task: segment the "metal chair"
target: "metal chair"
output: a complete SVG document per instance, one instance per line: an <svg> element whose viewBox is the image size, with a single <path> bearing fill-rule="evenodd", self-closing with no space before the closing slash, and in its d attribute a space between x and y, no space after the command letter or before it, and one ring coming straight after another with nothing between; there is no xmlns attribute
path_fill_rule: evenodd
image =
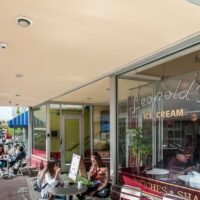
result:
<svg viewBox="0 0 200 200"><path fill-rule="evenodd" d="M163 200L189 200L187 199L186 198L175 195L171 194L166 194L163 196Z"/></svg>
<svg viewBox="0 0 200 200"><path fill-rule="evenodd" d="M120 198L120 200L124 199L129 200L140 200L141 198L142 192L140 188L126 185L123 185L121 189Z"/></svg>
<svg viewBox="0 0 200 200"><path fill-rule="evenodd" d="M27 159L23 159L19 168L19 173L22 175L26 174L26 171L30 177L32 175L30 162L30 158L25 158Z"/></svg>

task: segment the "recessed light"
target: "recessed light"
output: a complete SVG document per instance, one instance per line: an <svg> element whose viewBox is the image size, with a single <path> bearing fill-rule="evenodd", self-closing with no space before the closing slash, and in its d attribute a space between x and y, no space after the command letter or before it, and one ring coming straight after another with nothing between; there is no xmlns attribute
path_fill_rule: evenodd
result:
<svg viewBox="0 0 200 200"><path fill-rule="evenodd" d="M16 97L19 97L21 95L17 94L16 93Z"/></svg>
<svg viewBox="0 0 200 200"><path fill-rule="evenodd" d="M9 104L13 103L11 102L13 101L9 101Z"/></svg>
<svg viewBox="0 0 200 200"><path fill-rule="evenodd" d="M200 6L200 0L186 0L188 1L199 6Z"/></svg>
<svg viewBox="0 0 200 200"><path fill-rule="evenodd" d="M22 78L24 75L19 73L15 75L17 79L18 78Z"/></svg>
<svg viewBox="0 0 200 200"><path fill-rule="evenodd" d="M90 100L93 98L88 97L85 99Z"/></svg>
<svg viewBox="0 0 200 200"><path fill-rule="evenodd" d="M0 46L2 49L6 49L8 45L6 44L8 43L0 42Z"/></svg>
<svg viewBox="0 0 200 200"><path fill-rule="evenodd" d="M20 104L15 104L17 106Z"/></svg>
<svg viewBox="0 0 200 200"><path fill-rule="evenodd" d="M23 16L19 16L15 18L16 23L21 26L24 27L28 27L32 25L33 24L32 20L26 17Z"/></svg>

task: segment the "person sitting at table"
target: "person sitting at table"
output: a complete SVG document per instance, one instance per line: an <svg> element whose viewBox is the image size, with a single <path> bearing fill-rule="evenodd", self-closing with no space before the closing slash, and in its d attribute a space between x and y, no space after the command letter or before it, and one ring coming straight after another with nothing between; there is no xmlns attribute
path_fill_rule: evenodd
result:
<svg viewBox="0 0 200 200"><path fill-rule="evenodd" d="M23 146L19 146L18 151L19 149L19 151L14 159L10 161L9 166L9 168L14 166L13 170L14 174L17 174L18 170L20 166L20 162L26 157L26 152L25 154Z"/></svg>
<svg viewBox="0 0 200 200"><path fill-rule="evenodd" d="M177 152L175 157L174 157L170 160L168 164L169 174L169 178L173 179L174 180L178 180L178 176L181 175L186 174L191 171L195 169L195 166L190 166L188 162L188 159L186 155L180 152Z"/></svg>
<svg viewBox="0 0 200 200"><path fill-rule="evenodd" d="M98 152L93 152L91 156L91 160L92 164L89 171L88 178L91 182L92 180L92 185L88 187L87 191L84 193L80 195L77 195L78 199L85 199L85 197L83 196L87 195L100 198L104 198L108 197L110 193L110 189L109 178L108 168L103 164L101 157Z"/></svg>
<svg viewBox="0 0 200 200"><path fill-rule="evenodd" d="M43 173L41 173L41 185L42 183L41 197L47 199L54 199L54 196L56 199L60 199L65 200L65 196L58 197L50 194L49 191L54 188L58 186L60 183L61 181L60 170L61 172L60 163L58 160L50 160L52 161L48 161L47 166L43 171Z"/></svg>
<svg viewBox="0 0 200 200"><path fill-rule="evenodd" d="M44 198L50 198L50 194L49 194L48 190L54 188L59 185L60 179L60 166L58 161L56 160L50 160L52 161L48 161L47 166L40 175L41 176L40 178L42 185L41 197Z"/></svg>
<svg viewBox="0 0 200 200"><path fill-rule="evenodd" d="M5 166L6 168L7 162L6 160L3 160L4 155L6 154L4 148L4 146L1 142L0 145L0 160L1 158L0 163L0 170L2 171Z"/></svg>

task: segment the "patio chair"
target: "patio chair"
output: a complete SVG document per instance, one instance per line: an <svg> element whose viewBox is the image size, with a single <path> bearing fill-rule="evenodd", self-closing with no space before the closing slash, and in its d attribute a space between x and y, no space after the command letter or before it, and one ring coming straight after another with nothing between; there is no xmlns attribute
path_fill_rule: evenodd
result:
<svg viewBox="0 0 200 200"><path fill-rule="evenodd" d="M175 195L171 194L166 194L163 196L163 200L189 200L187 199L186 198Z"/></svg>
<svg viewBox="0 0 200 200"><path fill-rule="evenodd" d="M120 200L124 199L129 200L140 200L141 198L142 192L140 188L126 185L123 185L121 189L120 198Z"/></svg>
<svg viewBox="0 0 200 200"><path fill-rule="evenodd" d="M30 171L34 168L32 166L31 168L30 162L30 158L25 158L27 159L23 159L21 164L19 168L19 173L22 175L24 175L28 173L29 177L30 176L32 175L32 171Z"/></svg>

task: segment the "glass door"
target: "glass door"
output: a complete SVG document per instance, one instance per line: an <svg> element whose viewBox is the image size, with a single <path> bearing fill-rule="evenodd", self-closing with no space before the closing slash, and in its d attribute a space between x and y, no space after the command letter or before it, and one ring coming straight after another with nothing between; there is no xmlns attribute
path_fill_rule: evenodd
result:
<svg viewBox="0 0 200 200"><path fill-rule="evenodd" d="M81 130L83 130L82 127L82 117L79 115L65 115L63 116L62 125L63 129L61 138L62 142L62 145L61 150L62 148L61 161L62 171L68 171L69 169L72 158L73 153L77 154L82 155L82 142L81 144L82 138Z"/></svg>

